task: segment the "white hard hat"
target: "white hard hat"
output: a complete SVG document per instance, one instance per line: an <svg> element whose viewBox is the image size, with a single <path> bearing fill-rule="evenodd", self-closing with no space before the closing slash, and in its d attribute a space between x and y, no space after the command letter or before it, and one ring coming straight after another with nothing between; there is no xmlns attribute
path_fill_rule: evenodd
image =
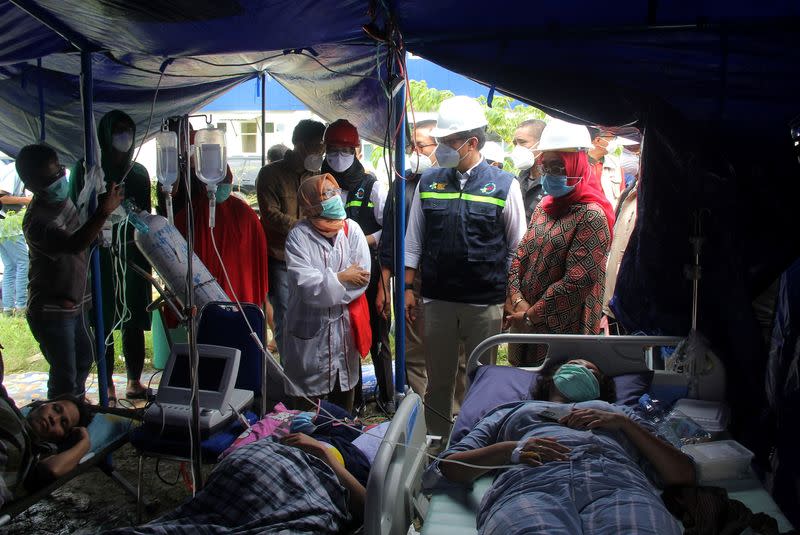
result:
<svg viewBox="0 0 800 535"><path fill-rule="evenodd" d="M537 147L537 151L547 151L592 149L593 145L589 131L585 126L571 123L557 119L551 118L547 124L542 133L539 145Z"/></svg>
<svg viewBox="0 0 800 535"><path fill-rule="evenodd" d="M480 152L484 157L485 159L496 162L503 163L505 159L505 153L502 147L499 143L490 141L485 143L484 147L482 148Z"/></svg>
<svg viewBox="0 0 800 535"><path fill-rule="evenodd" d="M486 126L487 122L484 112L481 106L475 99L465 96L455 96L443 101L439 107L437 119L437 126L431 130L430 135L436 138L442 138L454 134L467 131Z"/></svg>

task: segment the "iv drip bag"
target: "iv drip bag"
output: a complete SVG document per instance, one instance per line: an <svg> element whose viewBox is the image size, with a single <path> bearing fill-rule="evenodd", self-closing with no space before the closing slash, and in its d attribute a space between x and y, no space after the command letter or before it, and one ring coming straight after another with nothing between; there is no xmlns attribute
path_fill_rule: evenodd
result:
<svg viewBox="0 0 800 535"><path fill-rule="evenodd" d="M194 146L195 144L195 169L197 177L205 184L215 186L222 181L225 177L227 169L227 155L225 137L225 132L217 128L207 128L196 131Z"/></svg>
<svg viewBox="0 0 800 535"><path fill-rule="evenodd" d="M178 175L178 142L177 133L170 131L162 131L155 135L156 141L156 171L157 179L164 189L168 189L176 182Z"/></svg>

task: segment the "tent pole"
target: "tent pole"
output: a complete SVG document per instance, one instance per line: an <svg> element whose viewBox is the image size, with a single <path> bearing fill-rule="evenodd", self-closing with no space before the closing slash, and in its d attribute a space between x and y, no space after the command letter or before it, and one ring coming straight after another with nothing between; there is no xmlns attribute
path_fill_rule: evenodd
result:
<svg viewBox="0 0 800 535"><path fill-rule="evenodd" d="M266 137L265 126L266 104L266 71L262 71L260 74L261 90L261 165L263 168L266 164Z"/></svg>
<svg viewBox="0 0 800 535"><path fill-rule="evenodd" d="M392 182L397 184L395 188L394 232L395 254L394 262L395 284L395 400L397 406L405 393L405 301L404 297L405 287L404 281L405 271L405 264L404 260L405 250L404 242L405 236L405 186L403 177L405 168L405 90L400 90L395 98L395 103L391 126L398 134L395 142L394 175Z"/></svg>
<svg viewBox="0 0 800 535"><path fill-rule="evenodd" d="M102 305L102 292L99 253L99 249L96 245L92 250L90 260L92 291L92 296L95 324L95 337L99 395L100 405L104 407L108 407L108 389L105 350L105 332ZM94 137L92 53L88 51L81 51L81 78L80 76L84 129L84 162L86 175L95 164L93 146ZM89 200L89 213L93 213L97 208L97 196L96 191Z"/></svg>

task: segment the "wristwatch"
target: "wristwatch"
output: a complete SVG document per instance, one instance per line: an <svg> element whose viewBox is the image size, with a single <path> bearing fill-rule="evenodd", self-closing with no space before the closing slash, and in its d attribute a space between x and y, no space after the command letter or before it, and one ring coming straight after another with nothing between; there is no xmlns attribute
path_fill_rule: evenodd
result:
<svg viewBox="0 0 800 535"><path fill-rule="evenodd" d="M531 328L535 327L534 326L526 310L526 312L524 314L524 322L527 327Z"/></svg>

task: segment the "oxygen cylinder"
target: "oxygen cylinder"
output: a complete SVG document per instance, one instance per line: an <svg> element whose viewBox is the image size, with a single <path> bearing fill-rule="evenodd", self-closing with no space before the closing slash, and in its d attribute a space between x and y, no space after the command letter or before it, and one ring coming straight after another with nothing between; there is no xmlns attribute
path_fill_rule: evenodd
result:
<svg viewBox="0 0 800 535"><path fill-rule="evenodd" d="M187 242L177 229L162 216L140 212L139 217L146 224L150 231L144 232L138 229L134 232L134 241L144 256L173 292L181 299L186 295L186 279L188 260L188 249ZM193 253L193 272L194 304L200 309L209 302L230 300L220 285L197 256Z"/></svg>

